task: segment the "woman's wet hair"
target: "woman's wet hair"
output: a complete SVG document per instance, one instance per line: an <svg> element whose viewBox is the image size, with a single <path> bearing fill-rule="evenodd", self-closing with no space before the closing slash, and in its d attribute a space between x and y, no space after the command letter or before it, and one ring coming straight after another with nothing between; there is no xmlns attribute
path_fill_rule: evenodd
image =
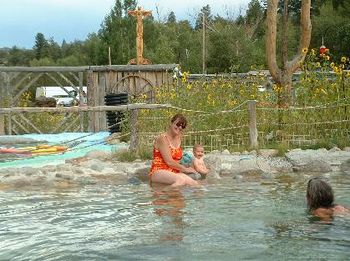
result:
<svg viewBox="0 0 350 261"><path fill-rule="evenodd" d="M307 198L307 202L309 210L314 210L321 207L324 208L330 208L334 206L333 202L334 200L334 196L332 188L327 182L319 178L313 178L308 181L306 196Z"/></svg>
<svg viewBox="0 0 350 261"><path fill-rule="evenodd" d="M183 130L185 127L186 129L187 124L187 120L183 114L177 113L179 114L175 114L171 119L171 123L174 123L176 120L178 124L182 125Z"/></svg>

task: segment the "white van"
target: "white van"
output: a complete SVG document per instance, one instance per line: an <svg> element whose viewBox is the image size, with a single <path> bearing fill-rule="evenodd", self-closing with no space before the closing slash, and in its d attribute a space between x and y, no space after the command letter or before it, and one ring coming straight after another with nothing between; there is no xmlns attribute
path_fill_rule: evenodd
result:
<svg viewBox="0 0 350 261"><path fill-rule="evenodd" d="M72 106L76 103L74 98L75 96L78 101L79 99L79 95L75 89L73 87L69 86L62 86L64 87L56 86L45 86L41 87L37 87L36 90L36 100L40 97L53 98L55 97L57 106ZM83 104L87 104L87 87L83 85ZM79 90L79 87L76 88Z"/></svg>

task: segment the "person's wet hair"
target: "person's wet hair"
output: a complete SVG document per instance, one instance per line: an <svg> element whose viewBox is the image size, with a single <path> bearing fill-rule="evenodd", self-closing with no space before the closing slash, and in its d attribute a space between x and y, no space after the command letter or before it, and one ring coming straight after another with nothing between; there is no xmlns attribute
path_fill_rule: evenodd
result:
<svg viewBox="0 0 350 261"><path fill-rule="evenodd" d="M307 190L306 194L308 207L310 211L321 207L324 208L330 208L334 206L333 202L334 200L334 196L332 188L328 183L323 180L319 178L313 178L308 181Z"/></svg>
<svg viewBox="0 0 350 261"><path fill-rule="evenodd" d="M174 123L176 120L179 127L181 125L183 130L184 129L185 129L187 125L187 120L183 114L177 113L179 114L175 114L171 119L171 123Z"/></svg>

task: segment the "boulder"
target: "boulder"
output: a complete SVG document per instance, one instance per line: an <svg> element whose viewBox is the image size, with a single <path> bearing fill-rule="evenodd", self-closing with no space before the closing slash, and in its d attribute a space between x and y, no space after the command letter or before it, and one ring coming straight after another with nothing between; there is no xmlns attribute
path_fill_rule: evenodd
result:
<svg viewBox="0 0 350 261"><path fill-rule="evenodd" d="M266 158L270 157L274 157L278 155L278 153L279 153L277 149L260 149L259 151L259 155L262 157Z"/></svg>
<svg viewBox="0 0 350 261"><path fill-rule="evenodd" d="M340 169L343 173L348 174L350 174L350 159L344 162L340 165Z"/></svg>
<svg viewBox="0 0 350 261"><path fill-rule="evenodd" d="M112 154L104 151L94 150L96 151L91 151L87 153L86 153L85 157L90 158L88 159L92 159L105 160L110 159L111 155Z"/></svg>

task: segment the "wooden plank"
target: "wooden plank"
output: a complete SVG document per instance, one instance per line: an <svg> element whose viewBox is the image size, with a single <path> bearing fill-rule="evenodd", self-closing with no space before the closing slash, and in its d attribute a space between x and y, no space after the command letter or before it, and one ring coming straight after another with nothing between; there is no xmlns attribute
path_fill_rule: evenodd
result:
<svg viewBox="0 0 350 261"><path fill-rule="evenodd" d="M26 128L18 121L14 118L12 118L12 121L18 126L27 133L29 134L31 132Z"/></svg>
<svg viewBox="0 0 350 261"><path fill-rule="evenodd" d="M14 87L14 90L20 89L19 88L22 84L23 86L24 81L25 81L32 76L32 73L28 73L28 74L22 77L17 83Z"/></svg>
<svg viewBox="0 0 350 261"><path fill-rule="evenodd" d="M94 112L117 111L126 111L136 109L157 109L172 108L173 106L169 104L155 104L137 103L132 104L113 106L87 106L81 107L77 106L69 107L20 107L0 108L0 114L18 113L33 112L31 113L49 112L53 112L66 113L64 112L76 113L81 111L86 112Z"/></svg>
<svg viewBox="0 0 350 261"><path fill-rule="evenodd" d="M72 123L68 125L65 129L65 131L67 131L71 129L77 122L79 119L79 117L76 117L72 122Z"/></svg>
<svg viewBox="0 0 350 261"><path fill-rule="evenodd" d="M78 74L79 78L79 106L83 106L84 105L84 101L83 86L84 74L83 72L79 72ZM80 119L80 131L83 132L84 130L84 113L82 112L81 111L79 115Z"/></svg>
<svg viewBox="0 0 350 261"><path fill-rule="evenodd" d="M138 110L132 110L131 113L131 131L130 146L130 150L133 151L137 152L139 148L138 130L137 121L138 123Z"/></svg>
<svg viewBox="0 0 350 261"><path fill-rule="evenodd" d="M0 103L0 108L2 108L6 106L5 104L5 100L6 96L4 95L6 95L4 82L5 82L5 78L4 74L6 74L2 72L0 75L0 98L1 96ZM5 135L5 116L0 114L0 135Z"/></svg>
<svg viewBox="0 0 350 261"><path fill-rule="evenodd" d="M101 104L101 99L100 95L101 91L101 88L105 88L105 79L103 76L103 72L95 72L98 76L97 84L97 88L95 90L95 102L96 106L100 106ZM95 115L95 132L97 132L101 131L101 114L100 112L96 112Z"/></svg>
<svg viewBox="0 0 350 261"><path fill-rule="evenodd" d="M74 115L73 113L69 113L69 115L65 117L62 121L57 124L56 128L53 129L52 133L56 133L70 118ZM66 129L62 130L65 132L68 130Z"/></svg>
<svg viewBox="0 0 350 261"><path fill-rule="evenodd" d="M94 72L90 70L88 73L87 85L88 97L88 106L97 106L95 98L96 96L96 90L98 87L97 81L98 77L97 73ZM97 115L93 111L89 112L89 125L88 130L94 132L95 130L95 123L97 119Z"/></svg>
<svg viewBox="0 0 350 261"><path fill-rule="evenodd" d="M13 114L9 113L8 118L8 135L12 135L12 115Z"/></svg>
<svg viewBox="0 0 350 261"><path fill-rule="evenodd" d="M73 87L74 90L78 92L78 90L74 83L69 80L66 76L61 73L63 72L57 72L58 75L65 81L66 81L66 82L69 86Z"/></svg>
<svg viewBox="0 0 350 261"><path fill-rule="evenodd" d="M79 76L81 72L83 74L85 73L81 71L79 72L78 73L78 77L75 71L75 73L71 72L69 72L69 76L70 74L76 81L77 82L81 81L80 80Z"/></svg>
<svg viewBox="0 0 350 261"><path fill-rule="evenodd" d="M0 67L0 72L42 72L40 73L49 72L73 72L86 71L90 69L90 67L88 66L80 66L76 67L68 66L64 67L52 66L44 67L46 66L40 67L26 67L18 66L14 66L12 67Z"/></svg>
<svg viewBox="0 0 350 261"><path fill-rule="evenodd" d="M97 105L100 106L104 106L105 104L105 102L104 98L106 94L107 82L108 72L104 72L106 73L101 73L99 79L99 95L98 93L99 100ZM107 130L106 113L104 112L100 112L99 115L99 131L103 131Z"/></svg>
<svg viewBox="0 0 350 261"><path fill-rule="evenodd" d="M152 65L122 65L102 66L91 66L90 69L96 72L101 71L108 71L127 72L150 71L168 71L172 70L179 65L175 64L154 64Z"/></svg>
<svg viewBox="0 0 350 261"><path fill-rule="evenodd" d="M40 73L34 77L23 89L19 91L17 95L13 98L13 100L10 104L13 104L13 101L14 101L18 100L24 92L28 90L32 85L33 84L44 74ZM10 97L12 98L12 96Z"/></svg>
<svg viewBox="0 0 350 261"><path fill-rule="evenodd" d="M72 72L87 71L91 70L95 72L104 71L132 72L143 71L172 71L179 64L154 64L152 65L122 65L100 66L67 66L63 67L57 66L51 66L29 67L18 66L8 67L0 67L0 72Z"/></svg>
<svg viewBox="0 0 350 261"><path fill-rule="evenodd" d="M31 122L25 117L24 118L23 114L19 114L19 117L24 121L36 131L41 134L43 133Z"/></svg>
<svg viewBox="0 0 350 261"><path fill-rule="evenodd" d="M11 88L10 81L11 73L6 73L5 76L4 82L6 94L5 96L6 98L5 102L7 103L7 106L12 106L13 104L13 97L11 92ZM8 116L8 135L12 135L12 117L11 112Z"/></svg>

